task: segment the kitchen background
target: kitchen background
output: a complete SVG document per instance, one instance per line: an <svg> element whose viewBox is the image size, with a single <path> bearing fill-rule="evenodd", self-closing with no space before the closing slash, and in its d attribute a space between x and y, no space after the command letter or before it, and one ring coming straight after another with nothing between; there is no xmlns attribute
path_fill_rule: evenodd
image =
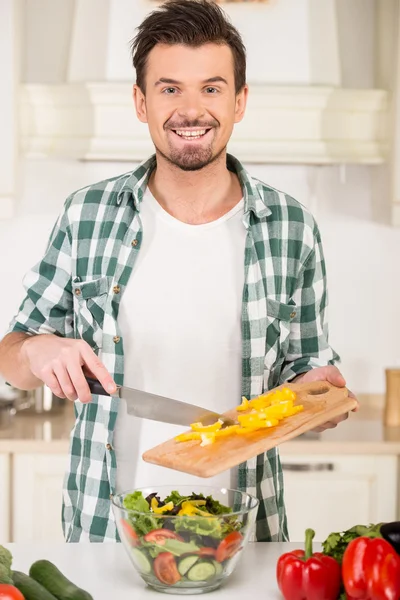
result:
<svg viewBox="0 0 400 600"><path fill-rule="evenodd" d="M386 391L385 368L400 367L399 322L400 279L395 269L400 255L399 118L400 102L397 89L400 64L399 35L400 12L398 0L272 0L265 2L226 3L222 4L243 36L248 52L249 109L245 120L237 127L229 149L243 160L251 173L292 195L311 209L320 226L326 258L330 299L330 341L342 358L341 368L351 389L365 402L365 410L334 431L283 445L281 454L286 464L288 514L292 540L301 539L305 526L315 526L319 540L335 526L342 529L358 521L393 520L400 515L397 498L400 433L398 427L385 427L382 410ZM0 279L4 285L0 303L0 332L4 332L23 297L22 276L42 256L52 226L67 196L77 188L128 171L153 150L145 127L137 122L129 93L134 77L128 49L135 28L155 4L145 0L0 0ZM44 415L17 416L0 430L0 541L60 538L59 495L72 416L66 407ZM319 518L306 504L314 492L324 510ZM32 511L27 510L21 495L32 498Z"/></svg>

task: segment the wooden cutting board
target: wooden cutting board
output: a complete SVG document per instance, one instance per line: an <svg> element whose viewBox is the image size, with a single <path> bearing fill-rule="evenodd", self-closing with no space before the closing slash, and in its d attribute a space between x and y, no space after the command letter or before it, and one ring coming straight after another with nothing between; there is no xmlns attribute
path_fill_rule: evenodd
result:
<svg viewBox="0 0 400 600"><path fill-rule="evenodd" d="M213 444L201 446L199 440L192 440L185 442L176 442L173 438L145 452L142 457L144 461L205 478L211 477L235 466L293 438L355 408L357 404L356 400L348 397L348 388L338 388L326 382L314 382L302 384L284 384L298 394L294 405L300 404L304 405L304 410L279 422L277 426L244 435L233 435L225 437L217 438ZM239 413L233 409L223 414L236 420Z"/></svg>

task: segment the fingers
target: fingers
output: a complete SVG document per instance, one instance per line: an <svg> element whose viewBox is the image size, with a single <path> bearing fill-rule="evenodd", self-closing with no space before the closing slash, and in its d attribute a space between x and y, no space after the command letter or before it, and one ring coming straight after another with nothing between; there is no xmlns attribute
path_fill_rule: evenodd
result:
<svg viewBox="0 0 400 600"><path fill-rule="evenodd" d="M351 398L356 400L357 402L357 404L353 410L352 408L352 412L357 412L359 410L360 406L360 404L355 395L349 389L349 394L347 395Z"/></svg>
<svg viewBox="0 0 400 600"><path fill-rule="evenodd" d="M81 365L79 363L73 362L67 366L68 373L72 382L73 382L78 398L82 403L86 403L90 402L92 398L90 390L86 380L83 373Z"/></svg>
<svg viewBox="0 0 400 600"><path fill-rule="evenodd" d="M77 392L66 368L62 363L60 363L54 367L54 374L56 377L63 392L68 399L72 401L77 400L78 396Z"/></svg>
<svg viewBox="0 0 400 600"><path fill-rule="evenodd" d="M66 398L65 394L63 392L59 382L57 378L53 372L49 372L44 376L43 381L50 389L54 395L60 398Z"/></svg>
<svg viewBox="0 0 400 600"><path fill-rule="evenodd" d="M332 384L338 387L343 387L346 385L346 381L342 375L337 367L333 366L328 366L330 367L326 367L326 380Z"/></svg>
<svg viewBox="0 0 400 600"><path fill-rule="evenodd" d="M320 425L313 429L314 433L315 432L321 433L327 429L332 429L334 428L340 423L347 419L349 415L349 413L340 416L327 422Z"/></svg>
<svg viewBox="0 0 400 600"><path fill-rule="evenodd" d="M113 379L107 369L92 350L88 344L84 343L81 347L81 356L84 361L84 363L94 376L102 385L107 392L111 394L115 393L117 387Z"/></svg>

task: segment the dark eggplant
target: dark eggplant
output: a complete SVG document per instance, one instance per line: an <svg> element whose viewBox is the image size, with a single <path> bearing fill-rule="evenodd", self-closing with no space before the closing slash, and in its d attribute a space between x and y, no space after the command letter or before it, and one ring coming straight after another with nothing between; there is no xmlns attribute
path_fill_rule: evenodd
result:
<svg viewBox="0 0 400 600"><path fill-rule="evenodd" d="M398 522L393 522L385 523L381 526L380 531L382 537L392 545L398 555L400 555L400 521L396 521Z"/></svg>

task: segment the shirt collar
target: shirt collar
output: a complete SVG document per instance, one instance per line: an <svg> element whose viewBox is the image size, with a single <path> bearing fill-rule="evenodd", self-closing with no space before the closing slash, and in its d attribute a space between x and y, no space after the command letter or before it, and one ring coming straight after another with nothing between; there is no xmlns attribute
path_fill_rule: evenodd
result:
<svg viewBox="0 0 400 600"><path fill-rule="evenodd" d="M249 225L251 211L258 218L265 218L271 214L271 209L267 206L262 184L250 175L238 159L236 159L233 155L227 154L227 165L228 169L237 174L242 188L244 200L244 221L247 226ZM149 178L156 165L156 156L152 155L150 158L145 160L135 169L130 174L121 185L117 195L117 203L119 206L124 198L129 199L131 196L136 210L138 210L148 183Z"/></svg>

